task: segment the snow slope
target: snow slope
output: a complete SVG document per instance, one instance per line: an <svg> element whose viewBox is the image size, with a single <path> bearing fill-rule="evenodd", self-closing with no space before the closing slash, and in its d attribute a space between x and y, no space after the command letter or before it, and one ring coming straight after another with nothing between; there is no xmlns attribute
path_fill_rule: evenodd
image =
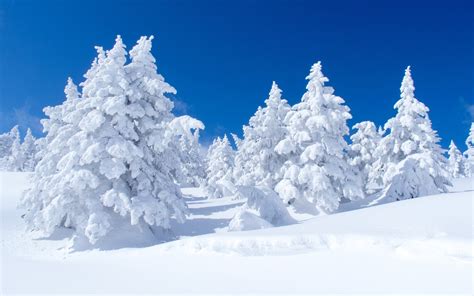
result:
<svg viewBox="0 0 474 296"><path fill-rule="evenodd" d="M279 293L292 295L307 293L456 293L471 294L473 290L472 256L474 179L457 180L452 193L420 198L317 217L295 216L301 222L289 226L244 232L225 232L226 225L243 202L230 199L206 200L197 189L185 189L191 212L189 219L185 224L177 226L176 233L182 239L147 247L123 248L69 252L68 231L59 232L51 239L32 239L31 235L23 232L23 225L16 204L22 192L28 185L27 175L20 173L0 173L1 257L0 294L31 293L49 294L84 293L114 294L169 293Z"/></svg>

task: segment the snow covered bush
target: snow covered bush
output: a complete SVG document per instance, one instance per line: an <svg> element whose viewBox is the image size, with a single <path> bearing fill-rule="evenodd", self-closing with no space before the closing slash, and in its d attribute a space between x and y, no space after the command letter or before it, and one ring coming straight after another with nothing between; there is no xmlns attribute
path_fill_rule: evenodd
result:
<svg viewBox="0 0 474 296"><path fill-rule="evenodd" d="M229 224L228 231L238 231L258 229L291 224L295 222L295 221L289 214L285 206L277 194L272 190L266 186L238 186L239 195L245 196L246 200L245 204L241 207Z"/></svg>
<svg viewBox="0 0 474 296"><path fill-rule="evenodd" d="M36 168L33 186L24 196L22 204L26 211L24 217L30 229L39 230L49 236L57 227L69 227L75 229L77 234L85 235L92 244L96 242L126 220L131 224L169 229L172 217L184 222L187 209L171 172L182 165L178 153L167 136L173 116L171 112L173 104L165 95L176 92L157 71L154 58L151 53L151 42L153 38L142 37L129 53L132 60L127 64L127 53L121 39L118 35L114 47L106 52L97 46L98 56L85 76L86 80L82 84L82 96L70 80L66 89L66 101L60 106L44 109L48 119L43 121L47 144L42 159Z"/></svg>
<svg viewBox="0 0 474 296"><path fill-rule="evenodd" d="M262 108L259 107L254 116L250 118L248 126L244 126L243 130L244 138L239 141L234 139L238 148L235 159L235 165L234 176L236 180L236 184L249 186L254 185L265 185L273 188L280 179L279 172L285 160L286 159L274 151L276 146L286 135L286 130L283 121L290 108L286 100L281 98L281 91L274 81L269 94L269 98L265 100L266 107Z"/></svg>
<svg viewBox="0 0 474 296"><path fill-rule="evenodd" d="M284 121L288 129L288 134L276 145L275 150L278 154L288 159L282 169L283 179L276 185L275 189L285 202L303 205L310 203L319 210L331 212L337 209L341 201L357 199L363 197L361 181L347 161L346 153L348 146L344 138L349 132L346 122L351 118L348 107L344 105L344 100L340 97L334 95L334 88L325 86L328 79L323 75L321 63L319 62L312 66L310 73L307 77L308 83L306 87L307 91L303 96L301 102L293 106L292 110L286 116Z"/></svg>
<svg viewBox="0 0 474 296"><path fill-rule="evenodd" d="M226 135L222 139L219 137L215 139L210 147L209 146L207 157L207 177L204 189L209 199L210 198L220 198L227 195L232 195L235 193L233 185L233 180L234 152Z"/></svg>
<svg viewBox="0 0 474 296"><path fill-rule="evenodd" d="M448 163L448 169L451 175L451 177L456 178L463 176L464 176L464 159L462 154L453 141L451 141L449 147L448 156L449 154Z"/></svg>
<svg viewBox="0 0 474 296"><path fill-rule="evenodd" d="M470 131L465 143L466 143L467 149L464 153L465 160L464 169L466 175L470 177L474 176L474 123L472 123L471 126Z"/></svg>
<svg viewBox="0 0 474 296"><path fill-rule="evenodd" d="M437 134L432 128L428 113L429 109L422 103L415 98L414 91L415 89L409 66L405 71L405 75L400 88L401 97L393 107L398 111L396 116L388 121L384 128L390 132L381 140L375 153L377 159L371 172L371 179L376 183L383 184L383 194L386 198L394 200L416 197L423 195L445 192L450 184L447 163L442 150L438 143L440 139Z"/></svg>
<svg viewBox="0 0 474 296"><path fill-rule="evenodd" d="M361 176L363 184L365 184L365 191L370 194L372 186L370 185L368 176L373 164L376 159L374 155L376 149L381 139L381 137L374 123L370 121L364 121L354 125L352 129L357 129L357 132L353 134L350 138L352 142L349 150L350 164L356 167Z"/></svg>

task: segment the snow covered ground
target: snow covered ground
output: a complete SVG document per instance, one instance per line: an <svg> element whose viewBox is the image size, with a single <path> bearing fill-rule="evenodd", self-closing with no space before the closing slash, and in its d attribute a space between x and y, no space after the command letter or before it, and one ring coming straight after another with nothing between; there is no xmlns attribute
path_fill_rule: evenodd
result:
<svg viewBox="0 0 474 296"><path fill-rule="evenodd" d="M71 251L67 230L57 233L50 239L35 239L23 231L24 226L16 206L22 192L28 185L28 173L0 173L1 261L0 294L76 294L97 293L101 294L182 293L269 293L273 294L334 293L414 293L473 294L473 221L474 179L458 179L451 193L368 207L375 202L370 200L343 206L340 213L316 217L291 213L299 221L296 225L244 232L226 232L226 226L243 201L229 199L206 200L197 189L184 189L191 214L185 224L175 226L175 233L181 239L161 244L137 244L133 247L99 250Z"/></svg>

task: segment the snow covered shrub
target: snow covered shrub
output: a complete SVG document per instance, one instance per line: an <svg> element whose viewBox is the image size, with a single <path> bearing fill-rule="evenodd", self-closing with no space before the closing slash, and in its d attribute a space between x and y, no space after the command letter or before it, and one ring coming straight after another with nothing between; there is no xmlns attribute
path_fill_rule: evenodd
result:
<svg viewBox="0 0 474 296"><path fill-rule="evenodd" d="M249 186L254 185L265 185L273 188L280 179L279 172L285 160L285 158L275 152L275 146L286 136L286 130L283 121L290 108L286 100L281 98L281 91L274 81L269 94L269 98L265 100L266 107L262 108L259 107L255 114L250 118L248 126L243 126L244 138L241 140L236 140L237 151L235 159L235 163L234 176L236 180L236 184Z"/></svg>
<svg viewBox="0 0 474 296"><path fill-rule="evenodd" d="M277 194L272 190L266 186L238 186L239 195L245 196L246 200L245 204L239 210L229 224L228 231L238 231L264 228L286 225L296 222L289 214L285 206Z"/></svg>
<svg viewBox="0 0 474 296"><path fill-rule="evenodd" d="M466 176L470 176L470 177L474 176L474 123L472 123L471 126L470 131L465 143L466 143L467 149L464 153L465 161L464 165L464 169Z"/></svg>
<svg viewBox="0 0 474 296"><path fill-rule="evenodd" d="M464 176L464 159L462 155L462 154L453 141L451 141L449 147L448 156L449 154L448 163L448 169L451 175L451 177L456 178L463 176Z"/></svg>
<svg viewBox="0 0 474 296"><path fill-rule="evenodd" d="M422 103L415 98L414 93L415 89L409 66L405 71L405 75L400 88L401 96L394 107L398 111L396 116L388 121L385 125L385 129L390 131L380 142L375 153L377 159L373 166L370 177L373 182L383 185L385 196L390 199L399 199L448 191L446 186L450 185L447 163L442 150L438 143L440 139L432 127L428 114L429 109Z"/></svg>
<svg viewBox="0 0 474 296"><path fill-rule="evenodd" d="M204 189L209 199L210 198L221 198L221 197L234 194L233 187L233 176L232 178L234 162L234 152L226 135L222 139L219 137L213 141L212 145L209 148L207 156L207 177Z"/></svg>
<svg viewBox="0 0 474 296"><path fill-rule="evenodd" d="M47 236L58 227L72 227L79 234L85 235L92 244L96 242L126 220L132 225L155 226L169 230L171 217L175 217L179 221L184 221L187 210L179 189L172 174L181 164L175 148L169 141L169 124L174 118L171 112L173 104L165 95L176 92L157 71L154 58L151 53L151 42L153 38L142 37L130 52L131 62L127 64L125 46L118 35L114 47L106 52L97 46L98 56L85 76L81 96L70 80L66 89L66 101L60 106L45 108L45 113L50 117L42 122L46 132L46 148L40 162L36 168L32 187L24 196L22 204L26 211L24 218L29 228L42 231Z"/></svg>
<svg viewBox="0 0 474 296"><path fill-rule="evenodd" d="M352 142L349 150L350 164L356 167L361 176L363 184L365 184L365 190L367 193L371 193L371 186L368 181L369 173L376 159L374 155L376 149L381 139L380 135L376 128L374 123L370 121L364 121L354 125L352 129L357 129L357 132L353 134L350 138Z"/></svg>
<svg viewBox="0 0 474 296"><path fill-rule="evenodd" d="M346 122L351 118L348 107L344 105L344 100L340 97L334 95L334 88L323 85L329 80L323 75L321 63L319 62L312 66L310 73L307 77L308 83L306 88L307 92L303 95L301 102L293 106L292 110L286 116L284 121L289 133L275 147L276 152L287 159L282 169L283 179L276 185L275 189L285 202L303 205L309 202L320 211L335 211L342 200L353 200L363 197L361 181L347 161L346 153L348 146L344 138L349 132Z"/></svg>

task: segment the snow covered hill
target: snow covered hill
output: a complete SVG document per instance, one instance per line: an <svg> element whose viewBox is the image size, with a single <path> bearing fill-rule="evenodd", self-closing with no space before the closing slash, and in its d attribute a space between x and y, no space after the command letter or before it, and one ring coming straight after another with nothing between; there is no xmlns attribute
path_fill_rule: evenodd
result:
<svg viewBox="0 0 474 296"><path fill-rule="evenodd" d="M0 173L1 262L0 294L31 293L47 294L58 293L126 293L130 294L151 293L282 293L286 294L321 293L456 293L471 294L473 290L473 221L474 179L457 180L451 193L425 197L353 210L364 203L345 205L340 213L316 217L292 214L299 221L296 225L244 232L226 232L226 227L243 201L226 198L207 201L197 189L184 189L191 212L187 223L173 227L178 240L159 244L146 240L115 248L78 251L71 250L67 230L57 233L50 239L33 238L25 232L21 214L16 208L18 200L28 184L28 173Z"/></svg>

